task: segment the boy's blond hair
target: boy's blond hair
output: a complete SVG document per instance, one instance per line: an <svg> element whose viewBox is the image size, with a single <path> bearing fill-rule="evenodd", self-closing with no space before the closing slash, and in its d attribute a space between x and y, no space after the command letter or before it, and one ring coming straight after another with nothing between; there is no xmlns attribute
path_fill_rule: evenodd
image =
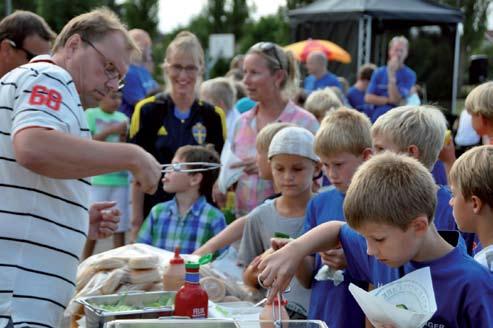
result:
<svg viewBox="0 0 493 328"><path fill-rule="evenodd" d="M271 142L275 134L281 130L287 127L292 127L296 126L295 124L283 122L275 122L267 125L263 128L261 130L258 134L256 138L256 146L257 150L263 152L267 153Z"/></svg>
<svg viewBox="0 0 493 328"><path fill-rule="evenodd" d="M435 182L430 172L414 158L405 155L385 152L369 159L358 168L347 191L344 202L344 212L346 220L352 228L357 229L366 223L385 224L398 227L405 231L413 219L425 215L428 219L428 223L432 222L437 200Z"/></svg>
<svg viewBox="0 0 493 328"><path fill-rule="evenodd" d="M486 145L484 146L474 147L463 154L456 160L451 169L449 176L451 182L457 190L453 191L462 194L465 200L469 201L473 195L493 208L493 145Z"/></svg>
<svg viewBox="0 0 493 328"><path fill-rule="evenodd" d="M219 106L220 103L223 103L227 108L223 109L227 111L233 108L233 106L236 100L236 89L233 83L230 79L223 77L219 77L207 80L201 83L201 93L205 93L214 106Z"/></svg>
<svg viewBox="0 0 493 328"><path fill-rule="evenodd" d="M343 106L337 95L331 88L328 87L323 89L314 91L309 95L304 104L304 108L308 111L312 113L319 121L323 119L328 112L339 108Z"/></svg>
<svg viewBox="0 0 493 328"><path fill-rule="evenodd" d="M127 50L131 51L133 55L141 52L128 33L126 26L122 23L114 12L107 8L103 7L104 8L99 8L75 17L68 22L57 37L54 44L53 49L54 53L61 49L72 35L79 34L82 39L94 42L103 39L108 33L115 32L121 32L125 39L127 46Z"/></svg>
<svg viewBox="0 0 493 328"><path fill-rule="evenodd" d="M430 170L432 169L444 144L445 133L447 128L447 122L442 112L436 107L429 105L423 106L402 106L394 108L378 118L372 127L371 133L373 137L378 136L383 136L398 147L400 151L407 152L409 146L413 145L417 146L419 153L419 160Z"/></svg>
<svg viewBox="0 0 493 328"><path fill-rule="evenodd" d="M465 103L465 109L471 114L480 114L490 120L493 120L493 82L486 82L476 87L470 92L466 98Z"/></svg>
<svg viewBox="0 0 493 328"><path fill-rule="evenodd" d="M361 155L364 150L372 147L371 130L371 123L367 116L355 110L342 107L336 111L330 112L322 122L321 126L315 137L314 150L320 156L329 156L346 152L357 156Z"/></svg>

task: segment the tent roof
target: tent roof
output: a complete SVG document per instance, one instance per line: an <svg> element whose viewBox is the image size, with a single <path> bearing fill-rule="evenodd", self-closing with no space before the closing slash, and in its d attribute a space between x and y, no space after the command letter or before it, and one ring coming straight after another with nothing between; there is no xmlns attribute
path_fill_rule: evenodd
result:
<svg viewBox="0 0 493 328"><path fill-rule="evenodd" d="M356 19L364 15L368 15L381 20L403 20L427 23L457 23L462 21L463 15L460 10L431 1L427 0L350 0L318 0L304 7L289 11L289 15L290 19L301 22L308 20L337 20Z"/></svg>

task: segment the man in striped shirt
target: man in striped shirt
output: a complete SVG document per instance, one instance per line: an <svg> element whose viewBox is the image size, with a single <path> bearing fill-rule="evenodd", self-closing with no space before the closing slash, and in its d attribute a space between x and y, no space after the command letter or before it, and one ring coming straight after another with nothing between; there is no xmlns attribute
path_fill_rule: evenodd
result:
<svg viewBox="0 0 493 328"><path fill-rule="evenodd" d="M74 18L65 26L56 40L52 55L35 56L28 64L16 68L4 75L0 83L0 227L0 327L60 327L62 314L75 288L75 277L82 248L87 237L95 238L103 236L114 229L114 222L103 219L100 207L88 207L89 176L129 169L143 192L155 192L160 174L160 165L152 156L136 145L103 143L91 140L83 109L93 107L108 93L117 89L128 68L131 54L135 46L115 14L103 8ZM26 43L11 45L29 55Z"/></svg>

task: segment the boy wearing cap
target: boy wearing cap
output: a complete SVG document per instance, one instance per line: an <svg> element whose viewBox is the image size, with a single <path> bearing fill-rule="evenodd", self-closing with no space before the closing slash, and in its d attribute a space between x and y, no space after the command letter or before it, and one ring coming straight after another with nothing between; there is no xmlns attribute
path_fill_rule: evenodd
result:
<svg viewBox="0 0 493 328"><path fill-rule="evenodd" d="M314 135L309 131L300 127L287 127L275 134L269 147L268 156L272 172L274 183L281 195L271 202L267 202L257 207L250 213L244 229L238 260L242 265L246 266L255 259L253 265L258 264L259 260L254 258L270 248L270 239L277 231L295 238L302 234L306 207L312 195L312 188L313 178L317 176L320 170L320 165L318 157L313 151ZM291 319L301 319L306 318L309 305L310 291L302 287L297 280L293 280L290 293L286 294L286 299L288 300L287 309Z"/></svg>

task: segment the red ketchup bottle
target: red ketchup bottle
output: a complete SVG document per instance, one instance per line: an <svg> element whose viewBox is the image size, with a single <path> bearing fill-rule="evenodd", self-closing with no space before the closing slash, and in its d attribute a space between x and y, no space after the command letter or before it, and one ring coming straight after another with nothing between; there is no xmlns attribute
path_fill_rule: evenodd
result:
<svg viewBox="0 0 493 328"><path fill-rule="evenodd" d="M200 318L207 318L208 314L208 296L205 290L201 286L199 282L200 278L199 267L201 266L197 263L186 263L185 266L186 272L185 279L185 283L176 294L174 316L185 316L193 319Z"/></svg>

